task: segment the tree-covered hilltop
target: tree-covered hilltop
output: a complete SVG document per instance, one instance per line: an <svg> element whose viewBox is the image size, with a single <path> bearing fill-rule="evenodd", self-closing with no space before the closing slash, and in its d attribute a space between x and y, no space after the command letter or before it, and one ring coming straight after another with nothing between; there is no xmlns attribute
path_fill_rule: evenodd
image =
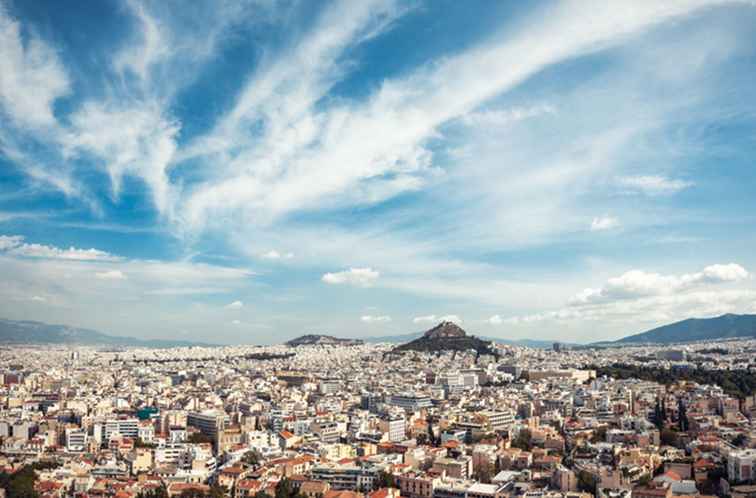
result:
<svg viewBox="0 0 756 498"><path fill-rule="evenodd" d="M461 351L474 350L480 354L491 354L491 343L480 339L474 336L470 336L460 327L452 322L445 321L425 332L424 335L408 343L397 346L393 352L410 351L437 352L444 351Z"/></svg>
<svg viewBox="0 0 756 498"><path fill-rule="evenodd" d="M658 367L631 365L618 363L610 366L593 366L589 368L596 370L597 376L606 376L618 379L626 379L635 378L650 381L655 381L665 385L670 385L680 381L691 381L701 384L718 385L729 395L741 399L756 393L756 372L751 370L717 370L698 368L670 369Z"/></svg>

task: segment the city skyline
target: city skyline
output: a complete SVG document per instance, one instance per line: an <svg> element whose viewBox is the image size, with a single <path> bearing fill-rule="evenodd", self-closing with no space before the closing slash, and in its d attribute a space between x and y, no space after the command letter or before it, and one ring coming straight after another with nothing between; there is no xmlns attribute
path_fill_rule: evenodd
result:
<svg viewBox="0 0 756 498"><path fill-rule="evenodd" d="M755 257L756 169L752 166L756 125L756 9L750 2L724 1L503 3L366 0L359 2L207 2L185 10L166 2L107 1L66 10L54 2L0 1L0 318L58 323L146 339L169 338L227 344L273 344L308 332L359 338L420 332L443 320L457 321L470 333L489 337L589 342L620 338L684 318L756 312Z"/></svg>

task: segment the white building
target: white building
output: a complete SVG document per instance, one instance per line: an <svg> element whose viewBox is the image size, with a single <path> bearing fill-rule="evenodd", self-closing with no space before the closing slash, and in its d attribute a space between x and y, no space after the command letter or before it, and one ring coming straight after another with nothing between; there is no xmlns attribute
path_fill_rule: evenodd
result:
<svg viewBox="0 0 756 498"><path fill-rule="evenodd" d="M88 439L88 435L85 430L78 428L67 428L65 433L66 439L66 447L68 451L77 452L84 451L87 447Z"/></svg>
<svg viewBox="0 0 756 498"><path fill-rule="evenodd" d="M752 449L736 451L730 452L727 459L727 466L728 476L731 482L735 483L751 481L756 478L756 450Z"/></svg>

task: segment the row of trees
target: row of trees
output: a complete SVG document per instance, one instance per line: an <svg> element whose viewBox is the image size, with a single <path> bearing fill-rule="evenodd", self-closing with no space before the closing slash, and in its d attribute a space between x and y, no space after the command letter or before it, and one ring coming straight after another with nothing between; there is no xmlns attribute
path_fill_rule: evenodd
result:
<svg viewBox="0 0 756 498"><path fill-rule="evenodd" d="M756 372L749 370L711 370L702 368L668 369L657 367L622 364L618 363L607 367L599 366L590 367L596 370L598 376L604 375L619 379L637 378L644 380L655 381L665 385L669 385L681 381L692 381L700 384L719 385L727 394L739 399L743 399L756 393Z"/></svg>

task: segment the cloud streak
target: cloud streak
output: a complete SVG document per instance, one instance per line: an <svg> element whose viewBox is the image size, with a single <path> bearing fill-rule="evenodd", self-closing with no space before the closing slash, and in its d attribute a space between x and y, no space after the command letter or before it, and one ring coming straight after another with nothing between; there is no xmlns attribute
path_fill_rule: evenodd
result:
<svg viewBox="0 0 756 498"><path fill-rule="evenodd" d="M325 283L333 285L339 285L346 284L364 287L368 287L374 284L380 276L380 272L377 271L370 268L350 268L350 269L338 272L330 273L326 273L322 276L321 280Z"/></svg>

